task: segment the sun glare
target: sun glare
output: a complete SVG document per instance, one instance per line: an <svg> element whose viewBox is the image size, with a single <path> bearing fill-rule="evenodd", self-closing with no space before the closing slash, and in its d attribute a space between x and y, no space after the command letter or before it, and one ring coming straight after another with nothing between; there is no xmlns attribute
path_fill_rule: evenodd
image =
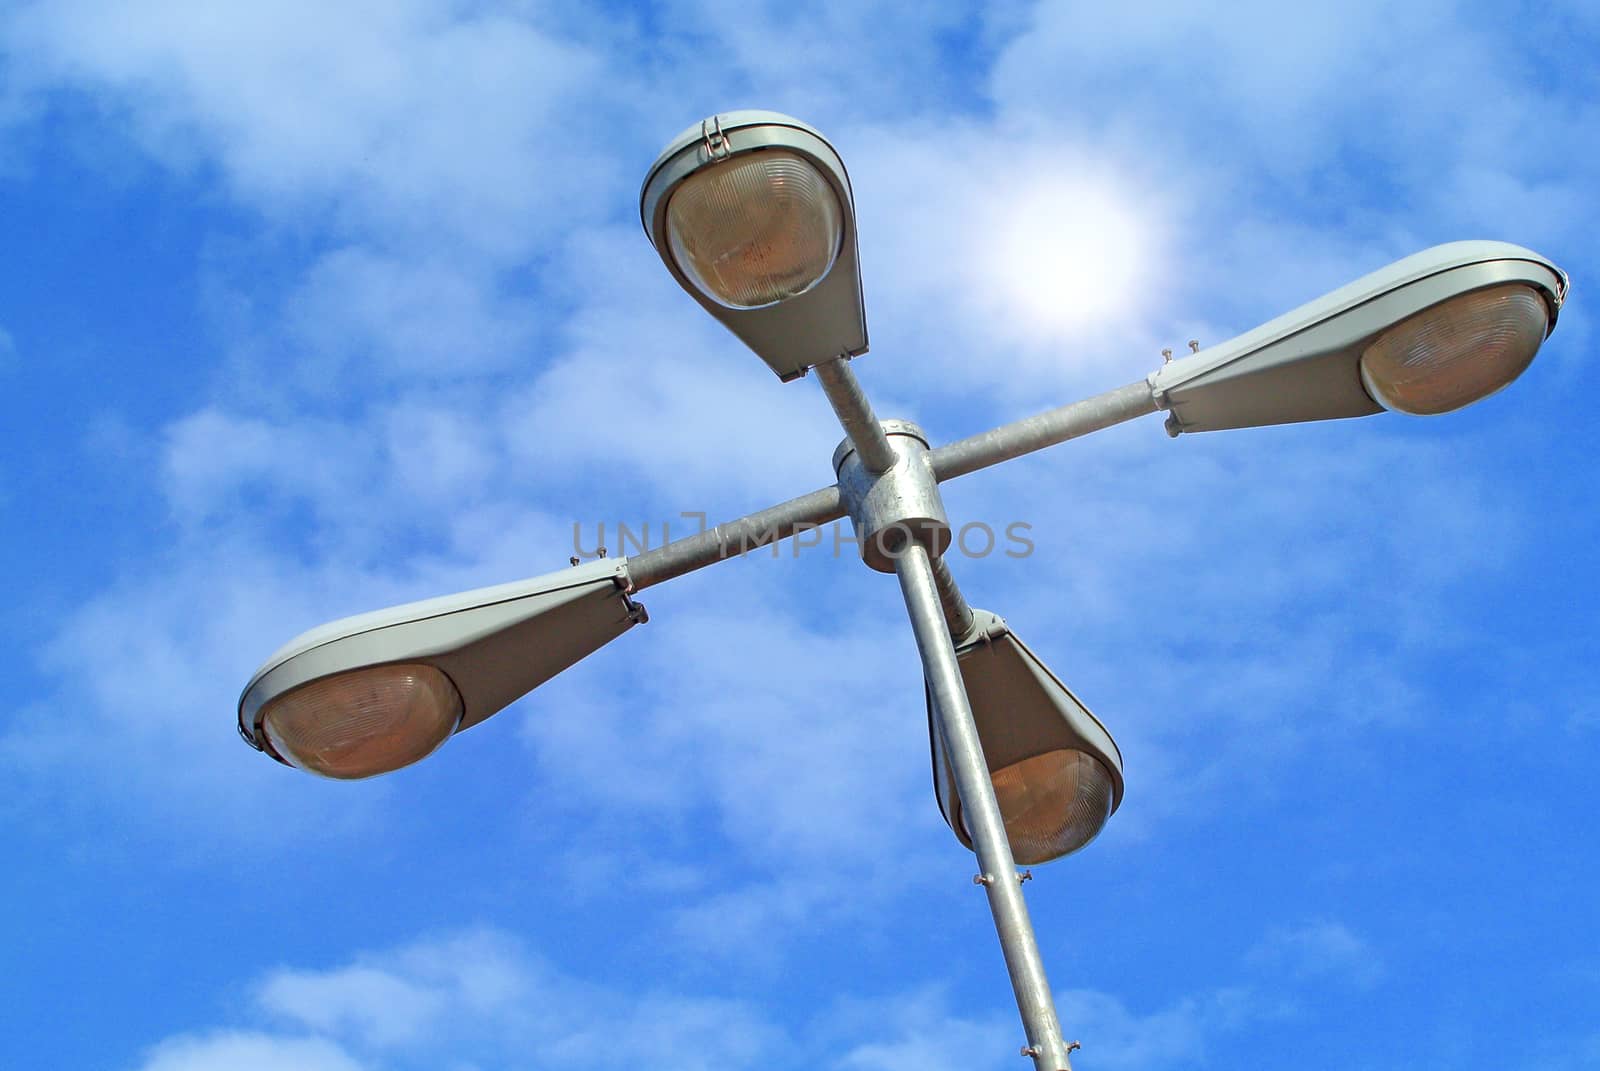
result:
<svg viewBox="0 0 1600 1071"><path fill-rule="evenodd" d="M1113 325L1131 313L1158 263L1155 217L1136 192L1120 187L1111 179L1032 175L995 193L977 239L976 277L973 281L987 310L1011 324L1024 338L1080 334Z"/></svg>

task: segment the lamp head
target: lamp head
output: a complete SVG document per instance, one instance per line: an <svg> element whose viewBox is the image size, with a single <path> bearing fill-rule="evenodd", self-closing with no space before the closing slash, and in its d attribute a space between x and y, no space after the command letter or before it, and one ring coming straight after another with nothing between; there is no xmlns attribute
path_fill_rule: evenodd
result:
<svg viewBox="0 0 1600 1071"><path fill-rule="evenodd" d="M823 360L866 352L867 341L859 272L852 193L841 159L819 132L798 120L775 112L747 110L717 114L687 129L669 144L650 170L641 191L641 218L648 236L674 278L700 304L756 352L783 380L793 379Z"/></svg>
<svg viewBox="0 0 1600 1071"><path fill-rule="evenodd" d="M957 660L1015 861L1027 865L1046 862L1076 851L1092 841L1121 802L1124 787L1121 755L1107 730L1010 629L1001 617L975 609L973 627L957 644ZM973 847L930 697L928 704L935 790L942 814L963 845Z"/></svg>
<svg viewBox="0 0 1600 1071"><path fill-rule="evenodd" d="M331 778L357 779L391 771L425 758L455 732L479 723L647 617L627 596L626 559L610 559L518 582L413 603L343 619L303 634L275 653L253 677L238 702L239 729L248 744L287 764Z"/></svg>
<svg viewBox="0 0 1600 1071"><path fill-rule="evenodd" d="M1218 346L1170 363L1149 378L1158 401L1171 412L1166 426L1171 434L1367 415L1387 409L1420 415L1448 412L1479 400L1509 384L1530 364L1544 338L1552 331L1568 289L1568 277L1544 257L1520 247L1501 242L1469 241L1438 246L1404 259Z"/></svg>

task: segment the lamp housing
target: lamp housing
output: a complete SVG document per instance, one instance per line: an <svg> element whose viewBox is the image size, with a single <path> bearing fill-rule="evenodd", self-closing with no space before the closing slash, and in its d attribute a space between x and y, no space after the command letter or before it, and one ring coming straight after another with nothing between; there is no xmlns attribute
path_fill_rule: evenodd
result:
<svg viewBox="0 0 1600 1071"><path fill-rule="evenodd" d="M956 643L957 660L1015 861L1025 865L1043 863L1078 850L1094 838L1121 803L1124 785L1121 754L1108 731L996 614L974 608L972 626ZM941 813L962 845L972 849L972 840L929 690L927 697L934 786Z"/></svg>
<svg viewBox="0 0 1600 1071"><path fill-rule="evenodd" d="M673 277L707 311L760 356L783 381L792 380L822 361L865 353L868 347L851 188L842 160L820 132L797 119L771 111L738 110L706 118L673 139L651 167L641 190L641 220L645 231Z"/></svg>
<svg viewBox="0 0 1600 1071"><path fill-rule="evenodd" d="M1439 245L1401 260L1228 341L1167 364L1148 378L1158 404L1169 411L1167 430L1172 434L1361 416L1391 408L1414 413L1443 412L1472 403L1505 386L1523 370L1554 326L1568 289L1568 277L1549 260L1525 248L1502 242L1466 241ZM1403 381L1404 390L1385 391L1377 382L1385 369Z"/></svg>
<svg viewBox="0 0 1600 1071"><path fill-rule="evenodd" d="M596 561L530 579L402 605L332 622L299 636L269 658L245 688L238 705L238 727L246 742L281 762L337 779L356 779L390 771L424 758L452 734L482 721L648 617L629 597L625 558Z"/></svg>

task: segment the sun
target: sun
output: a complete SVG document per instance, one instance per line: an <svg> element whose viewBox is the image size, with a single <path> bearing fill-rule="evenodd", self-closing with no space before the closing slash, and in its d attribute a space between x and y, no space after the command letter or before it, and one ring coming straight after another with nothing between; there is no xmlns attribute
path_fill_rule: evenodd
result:
<svg viewBox="0 0 1600 1071"><path fill-rule="evenodd" d="M980 215L972 284L986 312L999 317L1021 338L1043 341L1092 333L1120 323L1136 312L1139 299L1160 263L1161 211L1138 190L1112 175L1033 169L992 190Z"/></svg>

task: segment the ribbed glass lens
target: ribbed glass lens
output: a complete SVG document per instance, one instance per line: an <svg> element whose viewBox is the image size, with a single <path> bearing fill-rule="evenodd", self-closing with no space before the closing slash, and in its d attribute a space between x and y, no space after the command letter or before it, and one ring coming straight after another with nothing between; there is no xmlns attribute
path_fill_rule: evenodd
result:
<svg viewBox="0 0 1600 1071"><path fill-rule="evenodd" d="M397 664L367 668L316 680L277 697L265 706L262 728L275 753L301 769L336 779L357 779L388 772L420 760L435 750L453 733L462 715L462 701L454 685L435 667L418 664Z"/></svg>
<svg viewBox="0 0 1600 1071"><path fill-rule="evenodd" d="M1413 316L1381 335L1364 353L1360 363L1362 383L1375 401L1389 409L1415 415L1435 415L1456 410L1490 395L1513 381L1531 362L1548 330L1548 309L1542 296L1528 285L1509 284L1460 295Z"/></svg>
<svg viewBox="0 0 1600 1071"><path fill-rule="evenodd" d="M1065 855L1084 847L1100 832L1111 813L1114 789L1110 773L1099 760L1080 750L1062 749L1038 755L993 772L991 776L1014 858L1020 864L1039 864Z"/></svg>
<svg viewBox="0 0 1600 1071"><path fill-rule="evenodd" d="M685 180L671 195L666 216L669 245L675 261L700 291L723 306L748 309L770 305L804 292L822 280L834 264L843 243L843 214L838 196L814 164L797 154L779 148L744 153L708 167Z"/></svg>

